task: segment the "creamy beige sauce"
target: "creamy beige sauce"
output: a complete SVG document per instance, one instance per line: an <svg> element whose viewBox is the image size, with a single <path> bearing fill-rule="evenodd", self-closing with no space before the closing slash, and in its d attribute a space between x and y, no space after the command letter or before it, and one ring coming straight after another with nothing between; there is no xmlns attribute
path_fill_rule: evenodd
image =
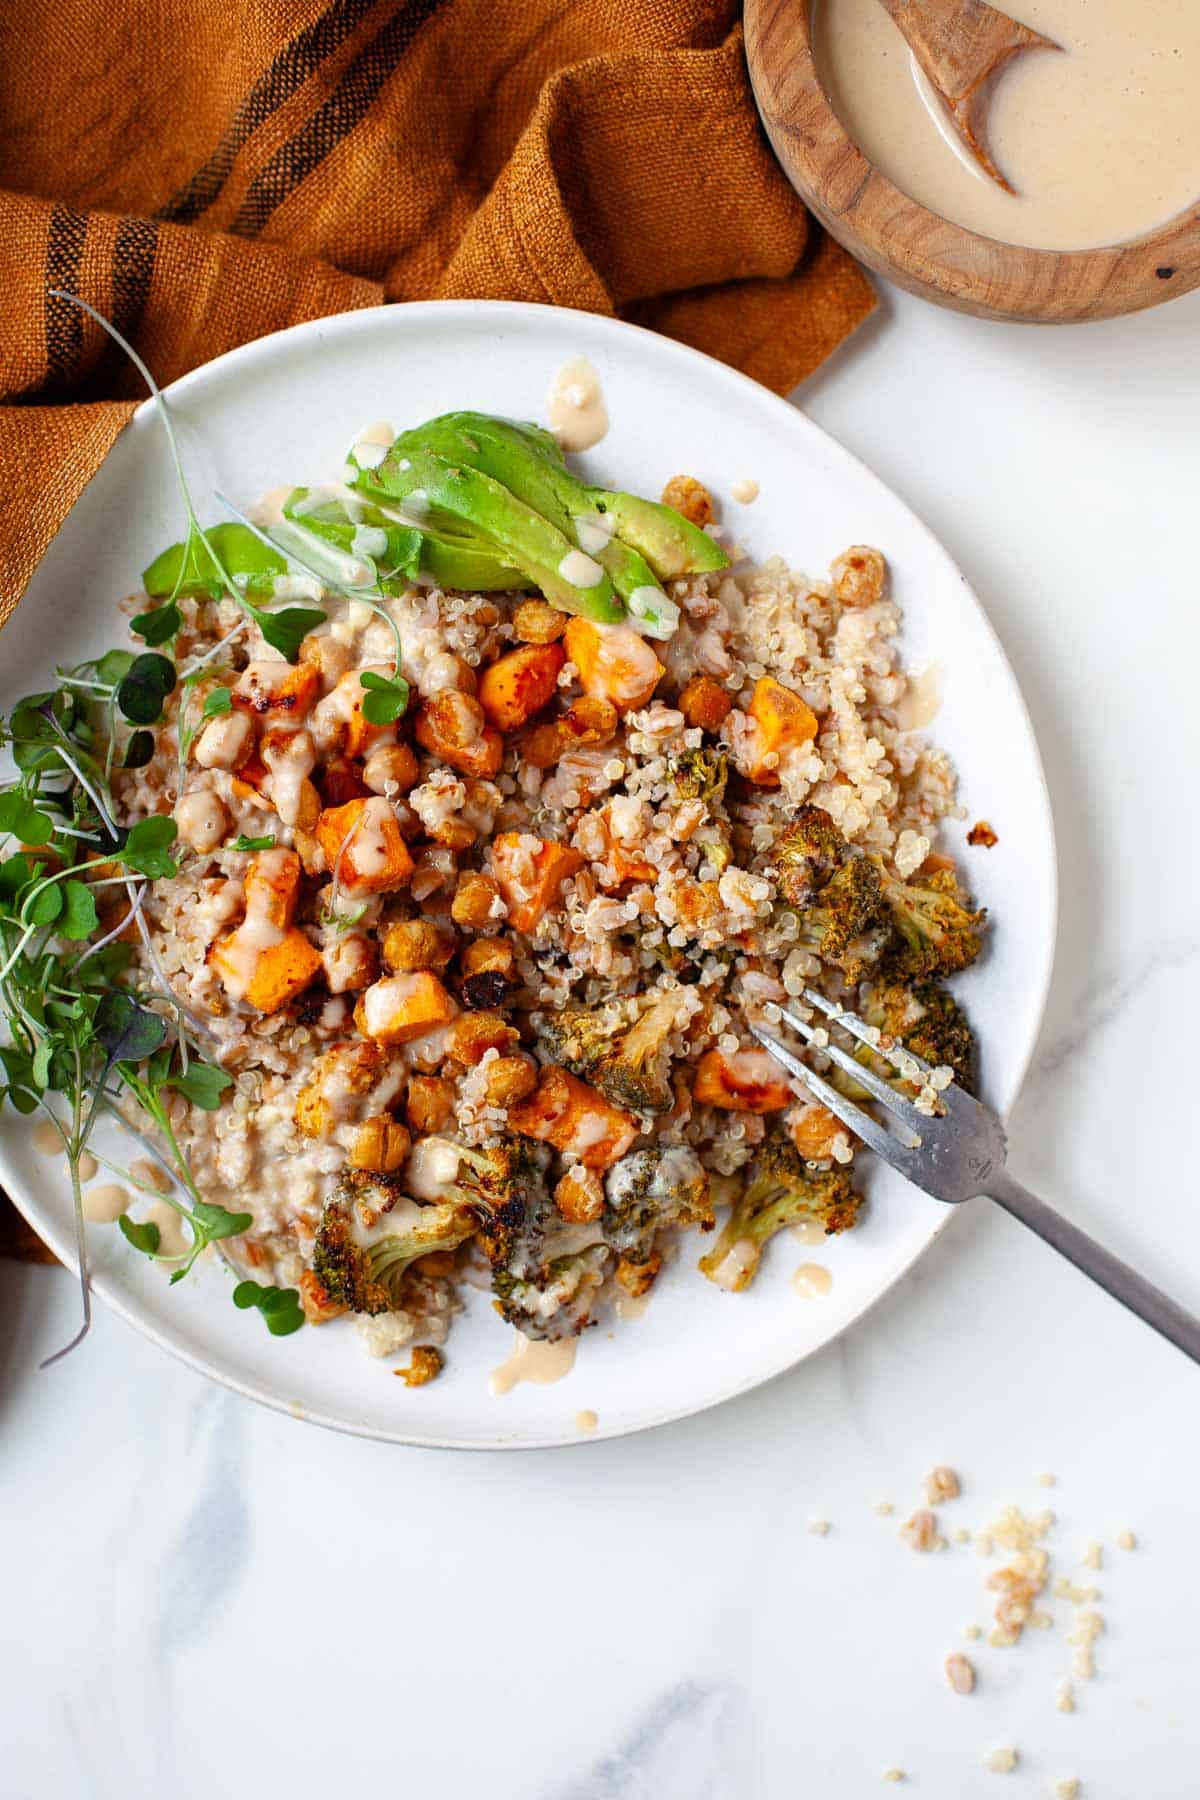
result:
<svg viewBox="0 0 1200 1800"><path fill-rule="evenodd" d="M84 1219L89 1222L109 1224L113 1223L127 1210L132 1197L128 1189L116 1183L105 1183L87 1189L82 1196L82 1210Z"/></svg>
<svg viewBox="0 0 1200 1800"><path fill-rule="evenodd" d="M146 1220L157 1225L160 1233L158 1252L160 1256L175 1257L184 1254L189 1247L190 1240L180 1214L166 1200L154 1202L147 1210Z"/></svg>
<svg viewBox="0 0 1200 1800"><path fill-rule="evenodd" d="M907 688L895 709L896 722L899 729L904 731L923 730L931 724L940 710L942 702L943 666L933 661L920 671L910 675Z"/></svg>
<svg viewBox="0 0 1200 1800"><path fill-rule="evenodd" d="M582 1434L589 1435L596 1431L599 1421L597 1412L591 1409L582 1409L576 1413L575 1418L576 1429Z"/></svg>
<svg viewBox="0 0 1200 1800"><path fill-rule="evenodd" d="M803 1298L813 1298L825 1295L831 1290L833 1279L829 1270L822 1265L812 1262L807 1262L799 1265L792 1278L793 1291Z"/></svg>
<svg viewBox="0 0 1200 1800"><path fill-rule="evenodd" d="M54 1124L44 1119L35 1126L32 1133L33 1146L41 1155L54 1156L65 1153L65 1145L62 1136Z"/></svg>
<svg viewBox="0 0 1200 1800"><path fill-rule="evenodd" d="M509 1357L492 1372L489 1383L491 1394L498 1396L506 1395L522 1381L537 1385L548 1385L563 1379L574 1368L578 1339L566 1338L552 1342L528 1339L518 1333L515 1345Z"/></svg>
<svg viewBox="0 0 1200 1800"><path fill-rule="evenodd" d="M613 1300L613 1310L617 1318L623 1322L635 1321L643 1316L649 1304L651 1296L650 1292L637 1296L622 1291Z"/></svg>
<svg viewBox="0 0 1200 1800"><path fill-rule="evenodd" d="M607 434L609 419L597 372L586 358L577 358L564 364L555 377L548 396L547 404L550 427L564 450L583 451L597 444Z"/></svg>
<svg viewBox="0 0 1200 1800"><path fill-rule="evenodd" d="M822 81L841 120L864 154L904 192L947 219L1001 241L1048 249L1079 249L1126 241L1160 225L1190 205L1200 190L1200 5L1188 0L1016 0L1004 9L1063 47L1062 51L1022 54L995 84L987 124L992 155L1017 191L1009 195L976 165L914 61L899 29L878 0L815 0L814 41Z"/></svg>

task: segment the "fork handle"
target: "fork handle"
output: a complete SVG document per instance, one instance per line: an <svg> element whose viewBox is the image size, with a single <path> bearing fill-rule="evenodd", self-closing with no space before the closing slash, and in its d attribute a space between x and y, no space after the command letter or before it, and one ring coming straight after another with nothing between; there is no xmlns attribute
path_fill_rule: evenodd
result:
<svg viewBox="0 0 1200 1800"><path fill-rule="evenodd" d="M990 1176L987 1195L1013 1216L1021 1221L1134 1314L1191 1358L1200 1364L1200 1320L1015 1180L1005 1169Z"/></svg>

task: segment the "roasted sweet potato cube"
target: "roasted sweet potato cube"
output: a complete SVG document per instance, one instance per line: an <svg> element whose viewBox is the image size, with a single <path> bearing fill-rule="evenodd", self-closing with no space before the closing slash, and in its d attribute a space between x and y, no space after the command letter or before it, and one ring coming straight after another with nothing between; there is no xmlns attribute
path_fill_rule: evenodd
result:
<svg viewBox="0 0 1200 1800"><path fill-rule="evenodd" d="M665 671L646 638L628 626L601 624L574 616L568 624L565 639L567 654L578 670L580 682L587 694L607 698L620 712L641 706L649 700Z"/></svg>
<svg viewBox="0 0 1200 1800"><path fill-rule="evenodd" d="M812 741L818 729L818 719L800 696L770 676L762 676L756 682L749 711L757 726L754 762L748 772L749 779L762 786L778 786L777 761L779 757ZM768 764L767 757L775 759Z"/></svg>
<svg viewBox="0 0 1200 1800"><path fill-rule="evenodd" d="M502 732L514 730L524 724L555 696L558 674L566 659L561 644L554 642L546 644L524 644L503 655L485 670L480 681L478 698L490 723Z"/></svg>
<svg viewBox="0 0 1200 1800"><path fill-rule="evenodd" d="M796 1096L775 1059L767 1051L745 1050L727 1053L712 1048L703 1054L698 1061L693 1092L694 1102L722 1109L760 1114L783 1110L792 1104Z"/></svg>
<svg viewBox="0 0 1200 1800"><path fill-rule="evenodd" d="M362 994L355 1009L355 1022L360 1032L375 1043L386 1046L409 1042L450 1021L457 1012L456 1004L438 978L429 971L413 971L388 977L375 983Z"/></svg>
<svg viewBox="0 0 1200 1800"><path fill-rule="evenodd" d="M285 930L277 941L263 946L244 925L213 945L208 957L229 993L261 1013L272 1014L282 1009L312 982L322 967L321 955L298 928Z"/></svg>
<svg viewBox="0 0 1200 1800"><path fill-rule="evenodd" d="M232 689L231 700L234 707L270 720L300 720L308 713L320 690L320 679L317 669L307 664L292 665L280 660L265 660L249 663Z"/></svg>
<svg viewBox="0 0 1200 1800"><path fill-rule="evenodd" d="M584 858L570 846L541 839L529 833L502 833L492 841L492 870L508 909L508 922L517 930L530 934L558 897L564 881L583 866Z"/></svg>
<svg viewBox="0 0 1200 1800"><path fill-rule="evenodd" d="M265 918L279 931L290 926L295 914L301 876L300 859L294 850L283 848L275 848L254 854L244 877L245 904L247 917Z"/></svg>
<svg viewBox="0 0 1200 1800"><path fill-rule="evenodd" d="M508 1110L508 1120L511 1130L549 1143L561 1153L573 1153L587 1169L606 1169L627 1153L638 1135L638 1122L631 1115L612 1105L601 1093L561 1068L543 1068L536 1093Z"/></svg>
<svg viewBox="0 0 1200 1800"><path fill-rule="evenodd" d="M381 797L352 800L341 806L322 810L316 824L316 835L331 873L336 870L339 883L348 893L363 895L394 891L409 883L414 865L391 805Z"/></svg>

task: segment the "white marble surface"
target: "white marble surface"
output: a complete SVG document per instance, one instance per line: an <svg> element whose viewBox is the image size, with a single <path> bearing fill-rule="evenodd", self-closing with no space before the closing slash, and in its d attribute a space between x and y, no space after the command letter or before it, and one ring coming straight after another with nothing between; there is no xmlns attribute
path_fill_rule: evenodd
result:
<svg viewBox="0 0 1200 1800"><path fill-rule="evenodd" d="M837 1346L747 1400L647 1437L505 1458L408 1451L324 1435L215 1390L106 1316L83 1353L43 1376L34 1367L75 1320L72 1285L56 1272L0 1267L0 1512L6 1574L0 1652L0 1792L25 1800L205 1799L272 1792L312 1800L351 1788L509 1800L839 1800L906 1790L933 1800L1051 1794L1056 1777L1079 1776L1082 1800L1179 1800L1200 1792L1195 1612L1198 1372L984 1204L958 1217L919 1269ZM881 473L938 531L984 600L1023 682L1043 747L1059 829L1063 906L1058 969L1041 1047L1013 1124L1015 1172L1200 1309L1200 1228L1189 1161L1173 1150L1196 1116L1188 1018L1200 1009L1193 804L1184 785L1198 767L1197 446L1200 441L1200 293L1142 318L1076 329L1005 328L939 313L901 295L799 397L810 412ZM962 1643L961 1627L986 1617L981 1563L968 1546L916 1557L870 1503L917 1504L921 1474L942 1459L961 1469L966 1491L945 1522L979 1525L1004 1501L1055 1508L1054 1565L1101 1588L1108 1630L1073 1717L1053 1708L1070 1608L1054 1601L1055 1626L1006 1651ZM939 1668L959 1646L978 1662L977 1693L954 1697ZM1021 1754L1014 1774L986 1772L981 1753L1011 1742ZM1099 1575L1078 1569L1077 1549L1093 1535L1108 1545ZM1139 1534L1135 1552L1110 1548L1124 1526Z"/></svg>

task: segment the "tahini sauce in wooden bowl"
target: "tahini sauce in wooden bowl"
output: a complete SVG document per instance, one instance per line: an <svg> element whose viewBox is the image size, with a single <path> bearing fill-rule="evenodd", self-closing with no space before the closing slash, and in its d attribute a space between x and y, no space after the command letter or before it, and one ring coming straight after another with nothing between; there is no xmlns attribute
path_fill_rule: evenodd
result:
<svg viewBox="0 0 1200 1800"><path fill-rule="evenodd" d="M937 302L979 315L1050 322L1100 318L1152 305L1200 283L1200 0L1022 0L1006 9L1064 47L1019 58L995 86L989 121L990 146L1018 192L1009 195L982 172L959 142L891 17L876 0L746 0L746 33L751 75L766 128L788 176L830 231L869 267Z"/></svg>

